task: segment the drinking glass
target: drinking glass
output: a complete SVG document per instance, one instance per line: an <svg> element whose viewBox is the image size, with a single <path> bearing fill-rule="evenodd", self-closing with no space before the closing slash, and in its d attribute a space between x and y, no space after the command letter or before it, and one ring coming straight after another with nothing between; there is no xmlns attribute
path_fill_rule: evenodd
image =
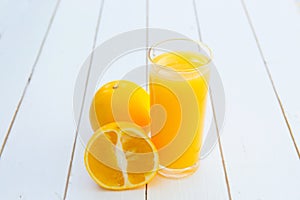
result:
<svg viewBox="0 0 300 200"><path fill-rule="evenodd" d="M203 131L206 108L206 102L209 86L210 69L212 61L212 56L211 51L207 46L202 43L187 39L170 39L158 43L152 46L148 51L148 58L151 63L149 69L149 83L151 111L151 138L158 150L160 161L160 169L159 173L164 176L172 178L179 178L187 176L195 172L199 165L199 159L203 136Z"/></svg>

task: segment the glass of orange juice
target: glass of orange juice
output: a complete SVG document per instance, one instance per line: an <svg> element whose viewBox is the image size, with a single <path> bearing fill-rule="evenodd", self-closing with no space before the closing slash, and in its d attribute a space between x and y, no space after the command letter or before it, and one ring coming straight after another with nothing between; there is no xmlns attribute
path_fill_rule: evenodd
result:
<svg viewBox="0 0 300 200"><path fill-rule="evenodd" d="M148 58L151 62L149 73L149 81L151 112L151 139L158 149L160 161L160 174L167 177L174 178L184 177L191 174L196 171L199 165L199 158L203 135L203 131L206 105L206 100L209 87L209 78L212 55L210 50L205 44L188 39L172 39L160 42L151 47L148 52Z"/></svg>

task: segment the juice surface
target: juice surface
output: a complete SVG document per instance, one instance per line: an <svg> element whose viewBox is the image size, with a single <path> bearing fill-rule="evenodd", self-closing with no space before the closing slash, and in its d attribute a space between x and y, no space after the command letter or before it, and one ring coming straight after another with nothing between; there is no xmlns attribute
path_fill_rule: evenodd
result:
<svg viewBox="0 0 300 200"><path fill-rule="evenodd" d="M204 123L206 99L208 89L209 69L205 65L210 61L207 57L201 54L190 52L167 52L159 55L153 59L154 66L151 67L150 76L150 92L151 114L151 138L159 151L160 164L168 168L181 169L192 166L199 160L199 156L202 140L202 135Z"/></svg>

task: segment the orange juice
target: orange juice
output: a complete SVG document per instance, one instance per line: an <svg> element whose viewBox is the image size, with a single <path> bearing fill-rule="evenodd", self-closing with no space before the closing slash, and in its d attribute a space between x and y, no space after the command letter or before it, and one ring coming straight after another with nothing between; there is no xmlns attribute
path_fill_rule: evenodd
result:
<svg viewBox="0 0 300 200"><path fill-rule="evenodd" d="M199 157L202 140L202 135L205 115L206 99L208 89L209 69L207 63L209 63L209 58L200 53L192 52L169 52L160 54L152 59L153 64L150 71L150 92L151 114L151 139L156 146L159 152L160 161L160 165L169 169L185 169L194 166L198 164Z"/></svg>

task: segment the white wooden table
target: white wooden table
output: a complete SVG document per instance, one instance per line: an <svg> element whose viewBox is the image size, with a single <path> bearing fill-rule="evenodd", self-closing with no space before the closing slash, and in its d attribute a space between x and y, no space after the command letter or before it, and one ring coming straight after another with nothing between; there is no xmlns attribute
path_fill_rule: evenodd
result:
<svg viewBox="0 0 300 200"><path fill-rule="evenodd" d="M300 5L296 0L149 0L49 0L45 1L33 0L1 0L0 5L0 177L0 200L24 199L29 200L80 199L140 199L157 200L161 199L256 200L300 200L300 194L300 57ZM76 126L73 119L72 100L75 81L81 65L84 60L94 47L113 36L122 32L144 27L153 27L173 30L184 34L196 40L202 39L214 51L214 59L224 84L227 101L226 121L220 141L210 156L201 161L201 166L197 173L188 178L179 180L170 180L157 176L149 185L134 190L114 192L101 189L88 176L83 163L84 146L76 139Z"/></svg>

